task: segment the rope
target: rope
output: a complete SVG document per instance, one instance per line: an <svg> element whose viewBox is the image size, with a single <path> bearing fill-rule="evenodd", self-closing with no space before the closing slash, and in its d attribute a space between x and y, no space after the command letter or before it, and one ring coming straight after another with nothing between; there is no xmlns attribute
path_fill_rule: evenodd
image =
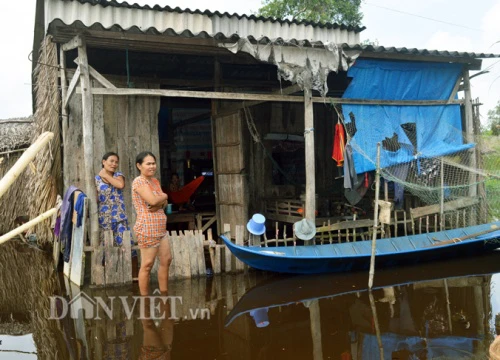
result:
<svg viewBox="0 0 500 360"><path fill-rule="evenodd" d="M290 177L273 158L272 155L264 145L261 140L260 134L259 133L253 120L250 110L245 106L243 106L244 111L245 115L245 119L250 133L255 143L259 143L262 147L263 150L266 155L271 161L274 167L284 176L287 181L293 185L303 187L303 185L296 182L292 179ZM312 131L315 129L311 129Z"/></svg>

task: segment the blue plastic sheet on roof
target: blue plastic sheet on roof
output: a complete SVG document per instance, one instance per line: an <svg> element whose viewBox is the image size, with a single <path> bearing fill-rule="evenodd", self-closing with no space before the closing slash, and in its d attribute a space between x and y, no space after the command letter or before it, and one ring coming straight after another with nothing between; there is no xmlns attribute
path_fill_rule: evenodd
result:
<svg viewBox="0 0 500 360"><path fill-rule="evenodd" d="M473 147L474 144L463 144L460 105L418 106L352 105L343 105L343 113L347 123L351 122L349 113L354 114L357 131L351 141L354 152L353 157L357 173L374 170L375 166L377 143L396 134L400 147L396 152L381 148L381 167L383 168L411 161L417 158L428 158L452 154ZM413 62L403 62L359 59L348 71L348 76L353 78L342 98L356 99L413 100L447 100L462 71L462 65L449 63ZM406 123L416 123L416 148L405 132L401 126Z"/></svg>

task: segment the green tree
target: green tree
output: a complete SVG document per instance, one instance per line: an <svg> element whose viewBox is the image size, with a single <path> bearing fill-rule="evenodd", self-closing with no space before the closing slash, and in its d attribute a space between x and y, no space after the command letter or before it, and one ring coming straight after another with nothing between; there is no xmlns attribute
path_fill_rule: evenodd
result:
<svg viewBox="0 0 500 360"><path fill-rule="evenodd" d="M363 0L263 0L263 5L258 11L258 15L267 17L280 18L278 19L306 20L314 22L333 23L337 23L355 26L360 26L363 15L360 11L360 6Z"/></svg>
<svg viewBox="0 0 500 360"><path fill-rule="evenodd" d="M500 135L500 101L499 101L494 109L488 111L488 121L485 127L485 132L490 133L497 136Z"/></svg>

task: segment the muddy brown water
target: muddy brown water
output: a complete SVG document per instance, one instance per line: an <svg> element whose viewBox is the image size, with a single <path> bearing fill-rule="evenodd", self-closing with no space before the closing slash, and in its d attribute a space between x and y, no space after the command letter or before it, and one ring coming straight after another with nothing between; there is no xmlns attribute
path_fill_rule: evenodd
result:
<svg viewBox="0 0 500 360"><path fill-rule="evenodd" d="M368 273L334 274L311 276L289 276L250 270L243 274L210 277L170 282L169 297L165 302L154 292L150 298L139 297L137 284L125 287L98 289L86 286L80 289L73 286L60 274L53 272L50 258L39 251L17 244L3 245L0 258L0 359L315 359L380 359L382 352L384 359L490 359L490 347L496 336L495 318L500 312L500 252L478 257L386 270L376 270L374 288L371 294L367 291Z"/></svg>

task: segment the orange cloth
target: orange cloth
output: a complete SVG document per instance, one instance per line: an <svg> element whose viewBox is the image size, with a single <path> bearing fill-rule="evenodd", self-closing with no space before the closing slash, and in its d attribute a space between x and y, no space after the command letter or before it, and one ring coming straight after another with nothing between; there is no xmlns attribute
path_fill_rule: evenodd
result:
<svg viewBox="0 0 500 360"><path fill-rule="evenodd" d="M188 202L190 198L203 181L205 177L204 176L200 176L187 184L178 191L171 191L167 192L168 196L168 201L171 203L180 205Z"/></svg>
<svg viewBox="0 0 500 360"><path fill-rule="evenodd" d="M339 167L343 166L344 159L345 139L345 131L343 126L339 121L335 127L335 131L333 145L332 158L337 162L337 166Z"/></svg>

